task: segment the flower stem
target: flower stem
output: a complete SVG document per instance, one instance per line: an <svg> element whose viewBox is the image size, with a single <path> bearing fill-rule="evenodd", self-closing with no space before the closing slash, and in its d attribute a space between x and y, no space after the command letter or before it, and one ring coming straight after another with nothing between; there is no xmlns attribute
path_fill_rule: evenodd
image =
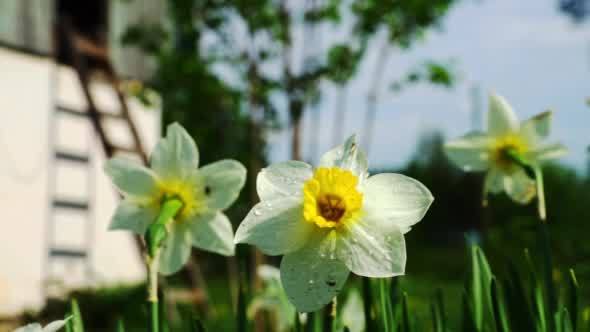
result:
<svg viewBox="0 0 590 332"><path fill-rule="evenodd" d="M146 242L147 247L146 264L148 268L148 280L147 284L148 290L148 302L150 306L150 318L149 325L150 327L149 332L159 332L160 325L158 295L158 275L160 263L160 256L163 243L168 234L167 230L167 226L179 212L183 206L183 202L176 198L168 198L162 202L160 212L155 222L150 225L144 237Z"/></svg>

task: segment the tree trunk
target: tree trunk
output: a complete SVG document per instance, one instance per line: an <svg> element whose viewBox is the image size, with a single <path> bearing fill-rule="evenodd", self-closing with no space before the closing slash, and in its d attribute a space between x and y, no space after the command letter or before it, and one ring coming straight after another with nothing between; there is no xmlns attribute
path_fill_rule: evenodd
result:
<svg viewBox="0 0 590 332"><path fill-rule="evenodd" d="M289 103L289 110L291 126L292 130L291 145L291 160L301 160L301 141L302 123L301 123L303 112L303 107L304 105L302 101L296 99L292 99Z"/></svg>
<svg viewBox="0 0 590 332"><path fill-rule="evenodd" d="M375 67L375 70L373 76L373 80L367 95L367 108L365 114L365 123L364 130L362 134L362 146L367 154L368 155L372 143L372 139L374 135L376 119L377 106L378 94L383 73L390 53L390 49L388 40L385 40L379 52Z"/></svg>
<svg viewBox="0 0 590 332"><path fill-rule="evenodd" d="M346 109L346 93L347 93L345 84L339 87L337 98L335 105L335 110L333 131L332 142L332 147L340 145L343 137L345 123Z"/></svg>

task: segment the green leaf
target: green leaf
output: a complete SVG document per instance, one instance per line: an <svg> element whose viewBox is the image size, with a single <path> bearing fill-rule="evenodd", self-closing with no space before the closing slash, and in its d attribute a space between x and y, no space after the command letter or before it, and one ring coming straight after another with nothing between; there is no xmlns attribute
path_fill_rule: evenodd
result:
<svg viewBox="0 0 590 332"><path fill-rule="evenodd" d="M571 327L575 332L577 328L577 321L579 308L578 291L578 285L576 276L573 269L569 269L569 274L566 297L566 303L571 320Z"/></svg>
<svg viewBox="0 0 590 332"><path fill-rule="evenodd" d="M200 319L196 318L195 318L191 320L191 332L206 332L205 328Z"/></svg>
<svg viewBox="0 0 590 332"><path fill-rule="evenodd" d="M545 311L545 305L543 295L542 287L538 284L534 286L533 297L533 303L537 320L536 322L537 330L540 332L544 332L548 331L547 328L547 321Z"/></svg>
<svg viewBox="0 0 590 332"><path fill-rule="evenodd" d="M382 319L383 327L383 331L387 332L391 332L391 327L393 324L393 320L392 313L390 309L389 298L389 291L387 283L387 279L380 279L379 282L379 289L380 307Z"/></svg>
<svg viewBox="0 0 590 332"><path fill-rule="evenodd" d="M496 326L496 330L500 332L508 332L510 331L506 312L503 299L501 298L501 294L499 288L498 281L494 278L492 278L491 285L491 295L493 310Z"/></svg>
<svg viewBox="0 0 590 332"><path fill-rule="evenodd" d="M116 332L125 332L125 327L124 322L122 318L119 318L117 321L116 328Z"/></svg>
<svg viewBox="0 0 590 332"><path fill-rule="evenodd" d="M438 289L431 304L431 311L433 323L433 332L446 332L446 321L444 301L442 290Z"/></svg>
<svg viewBox="0 0 590 332"><path fill-rule="evenodd" d="M462 332L470 332L477 331L474 319L474 314L472 310L472 306L470 302L471 297L469 296L467 292L463 292L462 301Z"/></svg>
<svg viewBox="0 0 590 332"><path fill-rule="evenodd" d="M471 271L469 292L471 296L471 300L473 319L477 331L482 331L483 329L485 316L491 314L491 289L490 291L492 276L490 268L486 258L479 246L471 245Z"/></svg>
<svg viewBox="0 0 590 332"><path fill-rule="evenodd" d="M568 308L562 308L561 313L562 311L561 320L561 331L564 332L574 332L574 331L568 310L566 309Z"/></svg>
<svg viewBox="0 0 590 332"><path fill-rule="evenodd" d="M402 306L402 331L405 332L411 332L413 331L409 312L408 303L408 298L407 293L403 293Z"/></svg>
<svg viewBox="0 0 590 332"><path fill-rule="evenodd" d="M374 322L372 314L372 309L373 299L370 279L366 277L361 277L362 282L363 304L365 315L366 325L367 331L375 331L376 322Z"/></svg>
<svg viewBox="0 0 590 332"><path fill-rule="evenodd" d="M82 317L79 306L76 300L72 298L71 305L71 309L72 317L68 324L69 326L71 323L71 331L74 332L84 332L83 320Z"/></svg>
<svg viewBox="0 0 590 332"><path fill-rule="evenodd" d="M508 307L509 319L513 331L535 331L535 319L528 298L527 291L524 285L522 278L513 262L510 262L509 266L508 277L503 284L504 296Z"/></svg>

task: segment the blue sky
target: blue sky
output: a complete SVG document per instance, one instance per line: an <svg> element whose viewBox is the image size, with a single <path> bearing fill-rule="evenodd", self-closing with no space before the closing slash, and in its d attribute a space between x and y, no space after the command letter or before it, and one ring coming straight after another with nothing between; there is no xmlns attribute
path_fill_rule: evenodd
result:
<svg viewBox="0 0 590 332"><path fill-rule="evenodd" d="M430 32L425 40L417 44L409 51L392 50L384 77L377 114L377 123L369 157L373 167L400 166L411 156L420 135L428 130L441 129L448 138L458 136L471 129L470 92L472 86L477 85L481 87L483 107L487 107L487 91L494 91L507 97L522 120L547 109L555 110L552 140L559 140L571 149L564 162L581 169L587 160L586 148L590 143L590 108L585 102L590 95L590 24L576 25L558 11L556 1L522 0L491 0L479 1L463 0L453 7L443 22L441 29ZM399 94L388 92L388 83L426 59L453 60L460 77L459 82L451 91L423 84L413 87ZM370 84L378 47L373 47L361 67L360 74L347 88L346 107L346 120L343 135L362 132L367 88ZM320 133L318 151L325 151L333 145L332 132L337 90L327 83L324 88L326 96L321 104ZM289 159L289 133L286 131L272 136L272 160ZM310 127L312 119L308 111L304 123L304 157L314 159L310 154Z"/></svg>

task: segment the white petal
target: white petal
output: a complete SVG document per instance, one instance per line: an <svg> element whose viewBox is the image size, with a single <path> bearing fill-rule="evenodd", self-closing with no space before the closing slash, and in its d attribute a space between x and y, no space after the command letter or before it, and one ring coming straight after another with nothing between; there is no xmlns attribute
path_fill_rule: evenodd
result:
<svg viewBox="0 0 590 332"><path fill-rule="evenodd" d="M401 231L395 227L389 227L383 230L380 226L382 221L363 219L348 225L346 229L338 236L338 240L336 252L339 259L343 261L350 270L357 275L369 277L391 277L405 274L406 256L406 250L404 237Z"/></svg>
<svg viewBox="0 0 590 332"><path fill-rule="evenodd" d="M527 204L535 197L536 193L536 185L534 180L528 177L522 169L518 169L518 170L509 175L504 175L504 188L507 195L514 201L521 204Z"/></svg>
<svg viewBox="0 0 590 332"><path fill-rule="evenodd" d="M367 180L363 199L364 203L365 211L370 219L380 222L383 229L393 228L398 229L405 233L410 230L411 226L420 221L427 211L434 199L428 188L418 181L409 177L400 174L388 173L383 173L372 176Z"/></svg>
<svg viewBox="0 0 590 332"><path fill-rule="evenodd" d="M108 230L128 230L141 235L145 234L148 227L157 217L157 211L149 207L143 207L128 199L125 199L119 203L113 216Z"/></svg>
<svg viewBox="0 0 590 332"><path fill-rule="evenodd" d="M184 264L188 261L191 251L191 239L189 231L185 225L181 225L174 221L171 225L168 236L165 241L165 243L161 253L160 262L160 272L165 275L170 275L180 270Z"/></svg>
<svg viewBox="0 0 590 332"><path fill-rule="evenodd" d="M341 318L344 325L349 328L349 332L360 332L365 331L365 317L363 308L363 301L359 293L356 289L352 289L349 293L344 304L342 308L342 313Z"/></svg>
<svg viewBox="0 0 590 332"><path fill-rule="evenodd" d="M322 156L320 160L320 167L337 167L350 170L354 174L360 177L361 183L367 175L368 165L366 157L363 151L360 150L356 140L356 135L352 135L346 140L344 144L337 147L329 151Z"/></svg>
<svg viewBox="0 0 590 332"><path fill-rule="evenodd" d="M67 321L65 320L59 320L51 323L44 327L43 332L56 332L65 326L65 325Z"/></svg>
<svg viewBox="0 0 590 332"><path fill-rule="evenodd" d="M37 323L33 323L22 327L18 328L12 332L43 332L41 325Z"/></svg>
<svg viewBox="0 0 590 332"><path fill-rule="evenodd" d="M460 138L448 142L444 144L445 151L450 160L451 160L465 171L481 171L486 170L489 166L489 159L490 137L484 134L477 132L472 132Z"/></svg>
<svg viewBox="0 0 590 332"><path fill-rule="evenodd" d="M302 190L305 182L313 176L313 171L311 166L306 163L298 161L287 161L271 165L260 172L257 177L257 191L259 196L262 201L276 199L282 197L290 197L302 195Z"/></svg>
<svg viewBox="0 0 590 332"><path fill-rule="evenodd" d="M521 134L525 137L528 142L535 144L548 137L550 132L551 123L552 117L552 112L548 111L537 115L529 119L522 123L520 128Z"/></svg>
<svg viewBox="0 0 590 332"><path fill-rule="evenodd" d="M309 239L311 233L316 225L303 220L302 201L300 198L280 198L270 201L259 202L248 214L239 226L236 232L235 243L248 243L256 246L264 253L268 255L277 255L286 254L300 249Z"/></svg>
<svg viewBox="0 0 590 332"><path fill-rule="evenodd" d="M193 245L198 248L223 255L228 256L234 255L233 229L231 223L225 214L219 211L208 214L186 221L189 225Z"/></svg>
<svg viewBox="0 0 590 332"><path fill-rule="evenodd" d="M545 145L537 148L533 150L530 154L533 160L537 161L541 161L553 159L556 159L565 155L568 153L568 149L561 144L556 143L556 144Z"/></svg>
<svg viewBox="0 0 590 332"><path fill-rule="evenodd" d="M207 165L201 168L199 172L204 182L205 188L208 198L207 197L208 206L217 209L223 210L229 207L238 197L245 183L246 177L246 169L240 162L233 160L222 160Z"/></svg>
<svg viewBox="0 0 590 332"><path fill-rule="evenodd" d="M495 194L502 192L504 189L503 179L504 177L503 173L499 169L491 168L485 177L484 184L484 192L489 192Z"/></svg>
<svg viewBox="0 0 590 332"><path fill-rule="evenodd" d="M300 250L286 255L282 259L280 268L282 284L289 300L296 308L300 312L310 312L318 310L330 302L339 293L348 277L349 272L345 265L337 259L332 259L326 254L326 250L322 247L328 245L323 237L327 232L317 232L308 244Z"/></svg>
<svg viewBox="0 0 590 332"><path fill-rule="evenodd" d="M118 157L116 157L107 161L104 168L106 173L117 187L123 194L139 197L148 197L154 193L157 189L157 178L153 172L147 168L130 160Z"/></svg>
<svg viewBox="0 0 590 332"><path fill-rule="evenodd" d="M519 126L518 120L510 104L501 96L491 93L489 100L489 107L487 124L489 133L493 135L505 134L505 133L517 131Z"/></svg>
<svg viewBox="0 0 590 332"><path fill-rule="evenodd" d="M194 173L198 167L199 161L199 153L195 142L182 126L177 123L173 123L167 127L166 137L161 139L157 144L152 154L150 163L152 168L159 176L165 179L185 179Z"/></svg>

